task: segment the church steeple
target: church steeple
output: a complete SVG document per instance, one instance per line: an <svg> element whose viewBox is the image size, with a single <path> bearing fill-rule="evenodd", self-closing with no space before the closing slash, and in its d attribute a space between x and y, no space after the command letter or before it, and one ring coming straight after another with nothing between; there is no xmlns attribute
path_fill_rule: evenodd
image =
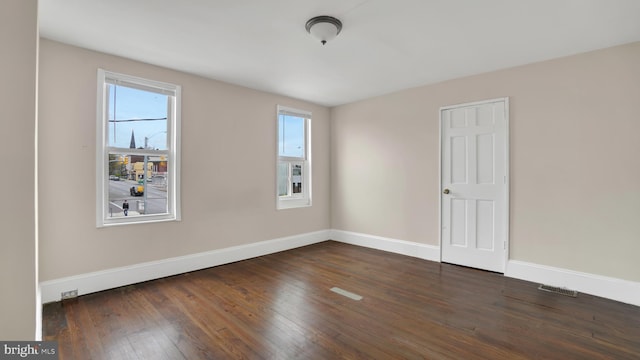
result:
<svg viewBox="0 0 640 360"><path fill-rule="evenodd" d="M131 149L135 149L136 147L135 142L134 131L132 130L130 143L130 147Z"/></svg>

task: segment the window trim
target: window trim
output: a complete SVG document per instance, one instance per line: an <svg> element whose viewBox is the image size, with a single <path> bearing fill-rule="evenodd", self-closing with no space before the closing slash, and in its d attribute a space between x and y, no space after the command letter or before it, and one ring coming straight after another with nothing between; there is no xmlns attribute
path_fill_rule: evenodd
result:
<svg viewBox="0 0 640 360"><path fill-rule="evenodd" d="M118 225L174 221L181 221L180 180L181 112L181 86L109 71L99 68L97 72L96 133L96 224L98 228ZM120 85L147 91L155 92L170 96L173 100L167 119L171 118L167 125L167 180L167 199L168 213L112 218L107 218L109 202L108 198L109 180L109 156L110 150L121 150L121 148L109 148L108 143L108 93L106 89L108 84ZM134 155L157 155L159 151L154 151L143 149L126 149L127 153Z"/></svg>
<svg viewBox="0 0 640 360"><path fill-rule="evenodd" d="M312 206L312 159L311 128L312 112L301 110L285 106L277 105L276 122L276 179L275 190L276 200L276 209L279 210ZM304 157L297 157L279 156L279 135L280 131L279 120L280 115L289 115L304 118ZM278 180L278 168L281 162L286 162L290 165L296 163L302 163L302 184L303 190L302 195L291 195L284 197L279 195Z"/></svg>

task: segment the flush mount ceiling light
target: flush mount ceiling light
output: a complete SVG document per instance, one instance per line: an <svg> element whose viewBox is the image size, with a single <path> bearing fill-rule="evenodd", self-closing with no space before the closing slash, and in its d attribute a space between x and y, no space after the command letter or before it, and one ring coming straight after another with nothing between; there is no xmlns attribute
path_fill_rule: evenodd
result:
<svg viewBox="0 0 640 360"><path fill-rule="evenodd" d="M341 21L333 17L324 15L312 18L308 20L305 26L307 32L320 41L324 45L329 41L335 38L340 32L342 28L342 24Z"/></svg>

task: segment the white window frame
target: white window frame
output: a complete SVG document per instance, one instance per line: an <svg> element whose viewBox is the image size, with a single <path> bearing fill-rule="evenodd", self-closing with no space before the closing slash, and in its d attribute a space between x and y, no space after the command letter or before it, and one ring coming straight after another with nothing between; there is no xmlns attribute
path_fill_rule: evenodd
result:
<svg viewBox="0 0 640 360"><path fill-rule="evenodd" d="M304 118L304 152L303 157L294 157L280 156L278 146L276 146L276 198L277 202L276 206L277 210L305 207L312 206L312 195L311 138L311 126L312 112L301 110L289 107L277 105L276 127L277 131L276 138L277 145L279 145L279 135L280 131L279 122L279 118L281 114L289 115ZM288 183L288 194L280 197L278 185L279 167L281 163L287 163L289 167L287 185ZM298 164L302 165L302 193L294 194L292 190L292 167Z"/></svg>
<svg viewBox="0 0 640 360"><path fill-rule="evenodd" d="M96 223L97 227L103 227L117 225L181 220L180 191L180 140L181 86L98 69L97 78L97 112L96 135ZM108 97L107 84L120 85L163 94L169 96L170 104L167 116L167 150L162 150L118 148L108 146ZM130 155L166 156L167 162L167 200L168 212L164 214L156 214L122 217L109 217L109 152L125 152Z"/></svg>

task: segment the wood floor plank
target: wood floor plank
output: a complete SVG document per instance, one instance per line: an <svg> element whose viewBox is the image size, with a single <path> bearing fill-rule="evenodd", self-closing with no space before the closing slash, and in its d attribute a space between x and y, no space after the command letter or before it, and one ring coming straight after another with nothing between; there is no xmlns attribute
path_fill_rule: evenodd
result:
<svg viewBox="0 0 640 360"><path fill-rule="evenodd" d="M158 312L173 326L176 334L172 339L187 359L209 359L216 359L237 358L234 354L235 348L229 345L227 340L217 332L225 328L224 322L217 317L217 313L210 313L203 317L198 314L199 309L191 307L189 302L184 300L189 298L192 294L186 293L182 290L182 284L188 281L189 275L163 279L161 287L155 288L153 283L144 284L152 290L145 296L149 303L156 306Z"/></svg>
<svg viewBox="0 0 640 360"><path fill-rule="evenodd" d="M353 338L348 332L340 328L342 324L342 317L336 314L336 309L321 298L324 296L308 297L310 289L319 288L309 283L299 281L293 277L287 277L286 281L281 281L274 295L266 302L274 304L273 310L280 316L284 317L295 323L307 323L311 322L314 326L312 334L330 351L334 351L334 344L338 336L342 336L341 342ZM361 346L352 348L342 348L338 354L344 356L348 354L360 359L362 353ZM379 349L377 345L369 345L365 351L372 356L390 356ZM259 269L261 270L253 276L260 277L273 271L267 267ZM268 296L269 292L267 288L263 288L256 283L253 288L261 289L260 292ZM320 287L322 293L328 293L328 288ZM284 280L281 275L279 280ZM262 283L268 282L267 278Z"/></svg>
<svg viewBox="0 0 640 360"><path fill-rule="evenodd" d="M264 306L266 298L263 294L255 292L256 287L252 286L253 291L243 284L230 284L225 288L221 278L211 275L198 279L194 279L194 285L198 286L207 293L209 298L217 298L217 304L234 304L240 309L229 312L235 317L231 321L240 321L244 322L263 338L265 343L269 348L268 352L275 358L296 357L304 352L310 344L306 337L306 331L295 323L282 316L268 307ZM246 278L246 273L238 271L240 275Z"/></svg>
<svg viewBox="0 0 640 360"><path fill-rule="evenodd" d="M137 331L129 335L129 340L139 357L143 359L153 358L154 359L166 359L170 360L187 359L184 355L172 340L177 333L173 328L173 324L169 323L156 308L152 306L147 300L144 292L139 289L135 289L124 298L127 307L132 314L146 320L144 326Z"/></svg>
<svg viewBox="0 0 640 360"><path fill-rule="evenodd" d="M45 304L43 318L44 340L58 340L60 359L440 359L640 359L640 308L584 294L572 298L537 290L537 284L505 277L498 274L446 264L437 263L331 241L190 273L80 297L72 302ZM331 291L332 286L363 296L361 300L355 300Z"/></svg>

